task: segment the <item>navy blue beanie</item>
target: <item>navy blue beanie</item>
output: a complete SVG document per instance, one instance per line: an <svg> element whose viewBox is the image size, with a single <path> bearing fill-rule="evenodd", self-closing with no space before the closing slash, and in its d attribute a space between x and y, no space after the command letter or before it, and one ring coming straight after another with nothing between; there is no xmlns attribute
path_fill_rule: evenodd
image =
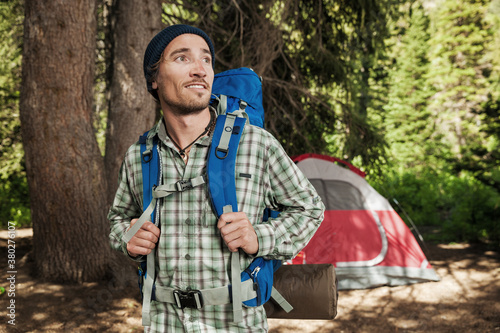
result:
<svg viewBox="0 0 500 333"><path fill-rule="evenodd" d="M204 38L209 47L212 58L212 67L214 67L215 61L215 54L212 42L206 33L200 29L187 25L180 25L173 25L166 28L159 32L150 42L145 52L143 65L144 69L144 74L146 79L148 92L152 94L155 99L159 100L156 90L152 88L152 82L150 82L150 78L153 73L149 68L159 61L164 50L171 41L182 34L195 34Z"/></svg>

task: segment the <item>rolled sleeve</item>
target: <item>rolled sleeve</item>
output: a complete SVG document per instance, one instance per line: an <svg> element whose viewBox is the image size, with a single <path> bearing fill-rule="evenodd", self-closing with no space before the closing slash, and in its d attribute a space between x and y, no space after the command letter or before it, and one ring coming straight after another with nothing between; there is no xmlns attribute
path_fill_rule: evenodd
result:
<svg viewBox="0 0 500 333"><path fill-rule="evenodd" d="M131 257L127 250L127 244L122 239L130 225L131 220L140 216L141 214L141 209L137 202L135 193L131 189L131 183L133 180L129 172L131 167L127 160L128 153L120 169L119 184L113 203L108 214L108 219L110 222L110 231L109 238L111 249L122 252L130 258L137 261L142 261L142 258L138 257Z"/></svg>

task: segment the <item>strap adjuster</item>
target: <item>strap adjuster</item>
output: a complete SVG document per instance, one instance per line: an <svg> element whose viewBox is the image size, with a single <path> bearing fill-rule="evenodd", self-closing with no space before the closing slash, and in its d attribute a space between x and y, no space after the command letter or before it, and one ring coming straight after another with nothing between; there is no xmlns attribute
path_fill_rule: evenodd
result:
<svg viewBox="0 0 500 333"><path fill-rule="evenodd" d="M228 149L225 149L217 147L215 153L216 157L220 159L225 159L228 155ZM223 155L221 156L219 156L219 152L223 153Z"/></svg>
<svg viewBox="0 0 500 333"><path fill-rule="evenodd" d="M197 309L201 309L203 306L203 299L202 294L200 290L190 290L186 291L180 290L174 290L173 293L176 305L181 309L185 308L185 307Z"/></svg>
<svg viewBox="0 0 500 333"><path fill-rule="evenodd" d="M193 187L192 184L191 180L180 180L175 183L176 186L176 190L180 192L184 191Z"/></svg>
<svg viewBox="0 0 500 333"><path fill-rule="evenodd" d="M144 151L142 155L142 158L145 163L149 163L153 157L153 153L151 149L148 149Z"/></svg>

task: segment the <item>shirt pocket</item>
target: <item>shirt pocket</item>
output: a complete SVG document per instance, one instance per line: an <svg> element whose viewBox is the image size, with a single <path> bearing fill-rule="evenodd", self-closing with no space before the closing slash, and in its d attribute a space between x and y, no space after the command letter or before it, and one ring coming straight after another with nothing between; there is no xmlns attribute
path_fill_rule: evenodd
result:
<svg viewBox="0 0 500 333"><path fill-rule="evenodd" d="M261 220L264 208L263 186L259 175L255 173L255 170L250 170L246 167L236 168L235 176L236 192L238 203L238 211L247 213L247 216L252 223L255 223Z"/></svg>

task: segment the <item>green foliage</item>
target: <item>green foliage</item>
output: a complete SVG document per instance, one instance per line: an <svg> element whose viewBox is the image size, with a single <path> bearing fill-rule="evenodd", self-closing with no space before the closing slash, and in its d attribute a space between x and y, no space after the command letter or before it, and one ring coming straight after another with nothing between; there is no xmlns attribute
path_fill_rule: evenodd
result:
<svg viewBox="0 0 500 333"><path fill-rule="evenodd" d="M6 226L8 221L15 222L18 226L30 224L29 196L24 165L24 154L22 146L20 122L19 117L19 96L21 77L21 63L23 20L23 8L19 1L0 2L0 34L2 38L0 45L0 91L0 121L1 125L0 136L0 208L0 227Z"/></svg>
<svg viewBox="0 0 500 333"><path fill-rule="evenodd" d="M391 85L387 104L383 107L386 111L385 117L386 135L387 140L390 145L393 158L407 167L416 167L420 164L426 164L439 150L435 143L429 140L433 131L431 117L427 104L428 99L434 94L434 89L426 83L426 77L429 72L429 60L427 54L429 50L428 40L430 39L429 26L430 22L421 4L417 2L412 5L409 17L403 17L396 24L395 33L391 40L394 63L389 73Z"/></svg>
<svg viewBox="0 0 500 333"><path fill-rule="evenodd" d="M27 181L24 174L21 176L14 174L0 182L0 207L3 207L0 211L0 229L7 228L7 224L9 221L15 223L17 227L22 227L29 226L31 222L28 187Z"/></svg>
<svg viewBox="0 0 500 333"><path fill-rule="evenodd" d="M290 155L312 152L324 153L333 150L350 160L360 158L365 165L376 167L384 159L385 151L384 136L377 121L380 117L386 93L384 89L385 39L388 33L387 22L399 13L392 0L355 2L333 1L306 2L297 0L287 1L277 1L273 0L233 2L202 0L182 1L178 0L164 5L164 20L168 23L188 23L198 25L210 34L216 47L216 71L242 66L252 67L263 77L264 97L264 106L266 110L266 128L276 136Z"/></svg>
<svg viewBox="0 0 500 333"><path fill-rule="evenodd" d="M371 184L389 199L396 199L401 207L393 205L404 220L409 223L408 219L401 209L402 208L411 219L417 227L435 227L439 230L439 234L427 235L432 240L443 242L471 242L484 241L500 247L500 193L476 179L469 172L464 172L457 176L450 170L436 170L428 168L418 173L413 170L404 170L400 172L387 173L383 179L372 180Z"/></svg>
<svg viewBox="0 0 500 333"><path fill-rule="evenodd" d="M348 160L360 159L364 165L376 169L385 159L385 140L379 124L376 120L382 109L386 92L384 65L387 60L385 56L386 50L384 42L388 33L387 25L390 20L398 15L394 1L376 1L352 2L324 1L316 5L300 1L295 3L294 11L288 15L281 15L281 19L290 30L283 34L285 43L291 46L287 55L298 66L305 79L302 84L309 89L322 101L316 105L310 100L304 101L308 112L306 116L308 121L302 129L311 133L320 133L322 136L310 138L318 150L313 151L334 153ZM325 150L319 143L325 141L329 144ZM277 135L286 132L287 123ZM276 61L275 67L279 68L280 61Z"/></svg>
<svg viewBox="0 0 500 333"><path fill-rule="evenodd" d="M498 58L498 50L493 47L498 37L498 30L486 19L490 1L471 0L458 2L450 0L440 2L439 8L430 13L435 31L429 41L431 65L427 83L437 91L429 102L429 108L434 118L435 136L454 155L449 161L457 171L470 170L500 190L500 185L492 178L481 176L483 170L500 168L498 139L500 134L498 130L500 122L498 74L498 67L494 60Z"/></svg>
<svg viewBox="0 0 500 333"><path fill-rule="evenodd" d="M387 41L391 46L393 63L388 72L390 87L384 116L385 133L391 155L388 165L384 167L384 179L373 180L378 188L389 197L396 197L410 217L417 225L434 227L440 232L429 236L440 241L486 241L496 246L500 245L499 217L500 193L500 80L500 65L498 47L500 39L500 1L467 1L442 0L434 2L416 1L405 4L408 14L394 24L392 37Z"/></svg>

